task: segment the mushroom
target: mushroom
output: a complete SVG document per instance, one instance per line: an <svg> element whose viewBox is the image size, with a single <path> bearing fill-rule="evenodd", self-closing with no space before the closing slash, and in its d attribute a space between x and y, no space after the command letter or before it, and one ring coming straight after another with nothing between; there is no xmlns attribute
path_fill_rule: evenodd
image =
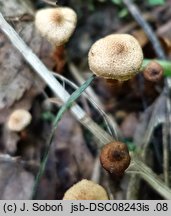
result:
<svg viewBox="0 0 171 216"><path fill-rule="evenodd" d="M19 132L23 130L24 128L30 124L32 117L30 113L26 110L22 109L18 109L14 111L13 111L11 115L10 115L8 120L7 123L7 128L12 131Z"/></svg>
<svg viewBox="0 0 171 216"><path fill-rule="evenodd" d="M162 77L164 72L162 67L159 63L155 61L150 61L152 62L148 63L143 72L144 77L148 80L152 82L156 82L160 80Z"/></svg>
<svg viewBox="0 0 171 216"><path fill-rule="evenodd" d="M105 169L111 174L114 176L121 176L125 173L124 172L128 167L130 163L130 157L129 152L127 147L124 143L116 141L115 141L104 145L104 146L101 151L100 157L100 161L104 169Z"/></svg>
<svg viewBox="0 0 171 216"><path fill-rule="evenodd" d="M64 195L63 200L107 200L109 199L107 193L103 187L98 184L94 183L95 182L88 180L84 179L80 181L67 190L65 194Z"/></svg>
<svg viewBox="0 0 171 216"><path fill-rule="evenodd" d="M103 77L107 79L115 79L121 81L127 80L129 79L137 73L138 73L143 61L143 53L141 48L137 40L132 36L128 34L112 34L110 35L105 37L101 39L100 39L93 44L89 51L88 58L89 66L91 71L98 76Z"/></svg>
<svg viewBox="0 0 171 216"><path fill-rule="evenodd" d="M35 18L35 25L41 34L49 40L53 45L60 46L67 42L72 34L76 26L77 19L77 15L76 14L71 8L65 7L59 7L57 8L48 8L37 11Z"/></svg>

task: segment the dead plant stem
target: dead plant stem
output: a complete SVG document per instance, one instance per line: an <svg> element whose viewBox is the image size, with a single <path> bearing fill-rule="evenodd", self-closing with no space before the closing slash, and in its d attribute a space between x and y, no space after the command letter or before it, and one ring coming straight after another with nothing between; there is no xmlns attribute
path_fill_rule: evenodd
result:
<svg viewBox="0 0 171 216"><path fill-rule="evenodd" d="M134 1L130 0L123 0L124 3L128 9L131 14L137 22L140 25L147 35L153 46L155 52L159 59L165 60L166 56L164 52L158 39L153 30L146 20L143 17L137 5L132 2ZM154 129L154 125L156 118L157 114L156 112L154 116L154 112L153 111L152 117L149 122L147 133L144 137L144 143L145 145L142 152L142 158L145 159L148 145L153 131ZM164 170L165 176L165 178L167 178L168 172L168 161L169 157L168 148L166 154L166 149L168 146L168 141L167 137L171 136L170 135L169 127L165 127L165 131L164 136L165 136L164 141L165 141L164 148L165 146L164 155L164 168L167 170ZM170 93L170 78L165 78L165 87L163 91L163 93L164 91L169 99ZM168 126L170 126L170 122L168 106L167 105L166 119L166 123L164 123ZM136 185L140 183L140 179L134 177L133 173L132 179ZM131 185L134 183L130 181L130 188L129 188L131 191ZM159 103L155 103L154 107L155 109L158 104ZM129 195L131 195L130 191L129 193L128 191ZM167 179L166 182L168 181ZM130 198L132 197L127 197Z"/></svg>

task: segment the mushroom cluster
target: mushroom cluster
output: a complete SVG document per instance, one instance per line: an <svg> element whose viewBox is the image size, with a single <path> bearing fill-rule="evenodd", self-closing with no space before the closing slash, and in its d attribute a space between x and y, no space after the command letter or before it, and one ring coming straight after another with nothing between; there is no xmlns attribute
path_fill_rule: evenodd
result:
<svg viewBox="0 0 171 216"><path fill-rule="evenodd" d="M107 193L103 187L98 184L94 183L95 182L88 180L84 179L74 185L70 188L68 189L64 195L63 200L107 200L109 199Z"/></svg>
<svg viewBox="0 0 171 216"><path fill-rule="evenodd" d="M88 58L89 66L91 71L97 75L107 79L115 79L121 81L127 80L129 79L137 73L138 73L143 61L143 53L141 47L136 39L132 36L128 34L112 34L110 35L105 37L101 39L100 39L94 43L89 51Z"/></svg>

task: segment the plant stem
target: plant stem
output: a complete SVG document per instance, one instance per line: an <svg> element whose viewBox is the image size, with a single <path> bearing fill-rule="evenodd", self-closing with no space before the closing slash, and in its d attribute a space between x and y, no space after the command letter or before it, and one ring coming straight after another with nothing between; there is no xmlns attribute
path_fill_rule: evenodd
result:
<svg viewBox="0 0 171 216"><path fill-rule="evenodd" d="M153 173L151 169L138 159L136 158L138 157L133 157L133 161L134 171L135 169L139 172L140 172L142 178L143 178L155 191L157 187L157 189L158 193L164 198L168 200L171 200L171 189L165 185L163 181L161 181L159 177L154 173ZM147 180L148 178L148 182Z"/></svg>
<svg viewBox="0 0 171 216"><path fill-rule="evenodd" d="M76 102L76 100L91 83L94 80L95 76L96 75L92 75L89 79L87 79L85 83L79 88L75 91L73 93L69 98L67 102L61 107L54 121L52 130L49 136L47 144L45 151L45 153L41 163L40 168L36 177L35 182L33 189L32 199L35 199L36 195L37 188L42 176L44 173L46 165L48 158L49 153L52 142L53 137L56 130L59 122L61 119L63 115L72 105L75 100Z"/></svg>
<svg viewBox="0 0 171 216"><path fill-rule="evenodd" d="M47 84L54 94L56 96L64 103L67 101L70 96L68 92L64 89L62 85L56 80L52 74L40 60L37 56L25 43L13 28L7 23L2 14L1 12L0 15L0 28L10 40L14 47L16 47L23 56L25 59L34 70L44 81ZM97 124L91 119L79 105L75 104L74 104L71 109L72 114L74 115L77 120L83 124L86 128L90 130L99 141L101 144L109 142L113 140L113 138L107 133Z"/></svg>
<svg viewBox="0 0 171 216"><path fill-rule="evenodd" d="M150 25L146 22L141 13L137 5L131 0L123 0L123 4L124 3L131 14L137 22L142 28L145 32L151 42L152 43L157 56L161 59L165 59L166 57L164 52L158 39L154 33L153 30Z"/></svg>

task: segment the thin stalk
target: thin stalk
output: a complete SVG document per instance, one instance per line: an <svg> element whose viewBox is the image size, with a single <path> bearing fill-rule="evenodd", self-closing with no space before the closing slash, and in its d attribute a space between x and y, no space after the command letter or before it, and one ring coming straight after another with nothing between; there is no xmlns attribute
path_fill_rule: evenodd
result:
<svg viewBox="0 0 171 216"><path fill-rule="evenodd" d="M54 121L52 130L49 136L48 140L47 144L48 143L46 147L44 156L41 163L40 168L36 177L35 182L33 189L32 199L35 199L36 195L37 188L45 169L48 158L49 153L52 142L53 137L58 125L58 124L62 117L65 112L71 107L73 103L91 83L94 80L95 76L96 75L92 75L89 79L87 79L85 83L79 88L75 91L73 93L68 100L60 109Z"/></svg>
<svg viewBox="0 0 171 216"><path fill-rule="evenodd" d="M91 180L97 183L101 182L100 181L101 171L101 166L99 158L99 153L98 153L95 159L94 165L92 173Z"/></svg>
<svg viewBox="0 0 171 216"><path fill-rule="evenodd" d="M136 21L142 28L145 32L152 44L153 44L154 50L155 51L157 56L161 59L165 59L166 58L165 54L157 37L154 33L153 30L146 20L143 17L139 9L136 4L134 4L132 0L123 0L124 5L125 4L129 11Z"/></svg>
<svg viewBox="0 0 171 216"><path fill-rule="evenodd" d="M158 192L164 199L171 200L171 189L167 186L166 186L164 182L160 180L160 178L154 173L153 173L151 169L135 157L134 156L133 161L134 171L135 169L139 172L140 172L142 178L155 190L156 190L156 187ZM148 178L148 182L147 180Z"/></svg>
<svg viewBox="0 0 171 216"><path fill-rule="evenodd" d="M166 121L163 125L162 129L163 135L162 140L163 138L163 168L164 176L164 180L167 186L169 186L169 155L170 157L169 152L170 152L169 149L169 143L171 142L168 142L170 137L169 134L168 129L170 132L170 126L169 121ZM166 111L169 111L168 115L169 114L171 113L171 109L170 98L167 97L166 100L166 107L167 107Z"/></svg>
<svg viewBox="0 0 171 216"><path fill-rule="evenodd" d="M91 86L90 86L86 89L85 93L86 92L91 100L96 106L103 115L105 122L108 126L108 121L111 127L112 125L112 128L108 127L108 129L110 132L110 133L116 140L123 139L121 132L118 127L116 122L113 117L109 114L104 112L105 111L101 112L103 110L105 110L105 108L103 104L101 102ZM71 62L69 62L69 68L71 73L80 85L82 85L85 81L81 74L77 69L75 65Z"/></svg>
<svg viewBox="0 0 171 216"><path fill-rule="evenodd" d="M106 114L102 107L99 106L93 99L92 95L88 94L90 95L87 94L87 90L92 87L89 86L82 94L92 105L96 110L103 118L107 128L108 132L114 139L118 140L118 134L121 140L122 137L121 132L118 127L117 124L109 114ZM76 84L59 74L57 74L53 72L53 75L57 78L64 82L65 82L70 85L70 86L76 90L78 88L79 88ZM80 83L81 86L85 81L84 79L84 82Z"/></svg>
<svg viewBox="0 0 171 216"><path fill-rule="evenodd" d="M14 47L19 50L19 51L23 56L24 58L34 70L44 81L47 84L54 94L56 96L61 99L61 100L64 104L68 99L70 96L69 94L63 87L54 77L46 67L40 60L37 56L26 44L12 27L7 23L2 14L1 12L0 14L0 28L4 33L10 40ZM87 129L91 131L101 144L109 142L113 140L113 138L107 133L89 117L81 107L76 104L75 104L71 107L71 111L75 118L83 124Z"/></svg>
<svg viewBox="0 0 171 216"><path fill-rule="evenodd" d="M131 0L123 0L123 2L126 6L128 9L130 13L145 32L152 44L158 58L165 60L166 58L166 56L159 41L152 28L148 23L143 17L137 5ZM168 97L170 96L170 92L171 80L169 77L166 77L165 80L165 86L163 92L165 92ZM170 65L165 65L169 63L167 62L163 62L163 61L159 63L163 66L164 70L164 75L166 76L170 76L170 71L171 73L170 67L171 69ZM133 182L137 185L139 184L139 178L133 178L136 176L133 176L130 181L130 187L128 186L129 189L131 187ZM166 121L168 121L168 123L166 124L170 125L170 122L168 113L167 111ZM150 124L154 125L153 118L154 120L156 119L152 117L152 119L150 119ZM148 130L147 129L147 134L149 134ZM148 63L147 61L145 62L144 60L144 63ZM147 146L149 144L146 144L146 148ZM131 195L131 193L128 194ZM144 156L145 158L145 153ZM146 137L146 134L145 135Z"/></svg>

